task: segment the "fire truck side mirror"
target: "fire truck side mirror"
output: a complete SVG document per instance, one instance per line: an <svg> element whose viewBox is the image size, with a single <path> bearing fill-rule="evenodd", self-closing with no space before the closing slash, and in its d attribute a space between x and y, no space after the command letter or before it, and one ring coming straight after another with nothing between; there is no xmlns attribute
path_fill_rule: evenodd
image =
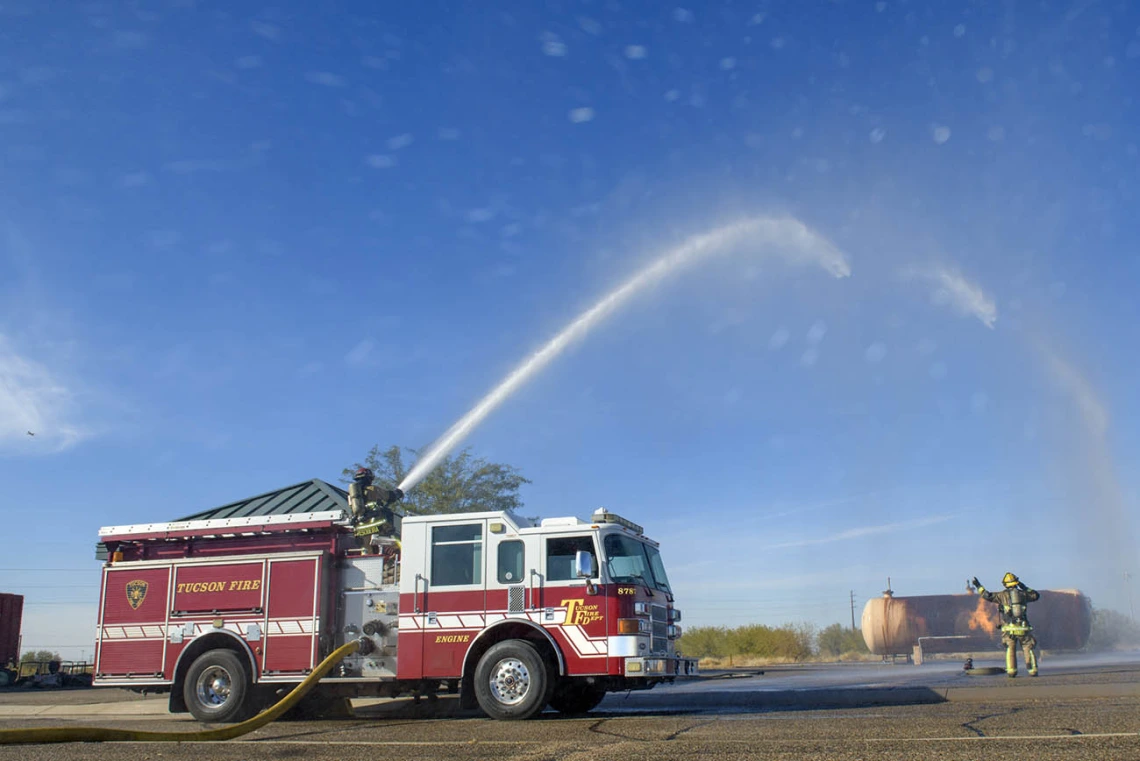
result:
<svg viewBox="0 0 1140 761"><path fill-rule="evenodd" d="M588 579L594 578L597 574L593 555L589 552L585 551L577 551L575 557L575 570L577 578Z"/></svg>

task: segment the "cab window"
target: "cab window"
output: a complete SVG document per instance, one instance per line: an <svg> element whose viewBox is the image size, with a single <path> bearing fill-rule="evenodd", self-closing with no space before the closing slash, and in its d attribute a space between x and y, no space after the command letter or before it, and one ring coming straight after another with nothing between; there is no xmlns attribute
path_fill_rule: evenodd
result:
<svg viewBox="0 0 1140 761"><path fill-rule="evenodd" d="M520 584L523 579L524 555L524 542L516 540L502 541L498 547L498 566L497 579L500 584Z"/></svg>
<svg viewBox="0 0 1140 761"><path fill-rule="evenodd" d="M594 567L597 568L597 557L592 537L588 535L551 538L547 539L546 550L546 581L563 581L576 580L575 567L575 557L577 552L582 551L589 552L594 559Z"/></svg>
<svg viewBox="0 0 1140 761"><path fill-rule="evenodd" d="M481 573L483 561L483 527L481 523L450 526L437 526L432 528L432 555L430 585L433 587L478 584L482 582Z"/></svg>

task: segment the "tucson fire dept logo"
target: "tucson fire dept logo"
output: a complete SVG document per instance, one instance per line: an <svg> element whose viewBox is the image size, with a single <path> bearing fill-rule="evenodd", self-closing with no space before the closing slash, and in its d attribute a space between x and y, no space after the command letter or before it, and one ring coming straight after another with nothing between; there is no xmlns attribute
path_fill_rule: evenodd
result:
<svg viewBox="0 0 1140 761"><path fill-rule="evenodd" d="M137 610L143 602L146 596L148 588L148 582L141 580L132 580L127 583L125 588L128 602L133 610Z"/></svg>
<svg viewBox="0 0 1140 761"><path fill-rule="evenodd" d="M572 599L561 601L561 604L567 607L566 617L563 626L580 626L589 624L602 619L602 615L600 611L600 606L595 604L586 604L581 600Z"/></svg>

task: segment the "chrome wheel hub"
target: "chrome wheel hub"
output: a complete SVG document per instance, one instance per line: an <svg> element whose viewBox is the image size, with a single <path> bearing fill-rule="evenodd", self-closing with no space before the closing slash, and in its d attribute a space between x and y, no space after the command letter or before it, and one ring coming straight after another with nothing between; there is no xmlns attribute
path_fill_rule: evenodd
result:
<svg viewBox="0 0 1140 761"><path fill-rule="evenodd" d="M203 671L199 676L196 685L196 692L198 699L203 706L218 707L226 703L230 696L233 684L231 676L227 670L220 666L211 666Z"/></svg>
<svg viewBox="0 0 1140 761"><path fill-rule="evenodd" d="M514 705L525 699L529 691L531 683L530 673L525 665L517 658L507 658L500 661L495 665L490 678L490 689L493 696L498 702L508 705Z"/></svg>

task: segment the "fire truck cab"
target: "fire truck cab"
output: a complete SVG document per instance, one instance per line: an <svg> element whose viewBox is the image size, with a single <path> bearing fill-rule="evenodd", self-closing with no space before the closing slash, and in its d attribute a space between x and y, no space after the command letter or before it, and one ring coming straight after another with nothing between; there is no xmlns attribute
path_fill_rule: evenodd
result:
<svg viewBox="0 0 1140 761"><path fill-rule="evenodd" d="M324 697L424 695L459 691L461 702L502 720L535 717L548 706L565 713L589 712L610 691L642 689L696 673L696 662L675 653L680 621L658 547L636 524L601 509L588 522L575 518L547 518L533 525L504 511L408 517L392 511L386 533L359 534L346 511L112 527L99 530L109 555L103 573L93 683L171 691L171 711L188 711L202 721L235 721L264 708L282 688L301 682L334 648L356 639L365 646L339 663L317 688Z"/></svg>

